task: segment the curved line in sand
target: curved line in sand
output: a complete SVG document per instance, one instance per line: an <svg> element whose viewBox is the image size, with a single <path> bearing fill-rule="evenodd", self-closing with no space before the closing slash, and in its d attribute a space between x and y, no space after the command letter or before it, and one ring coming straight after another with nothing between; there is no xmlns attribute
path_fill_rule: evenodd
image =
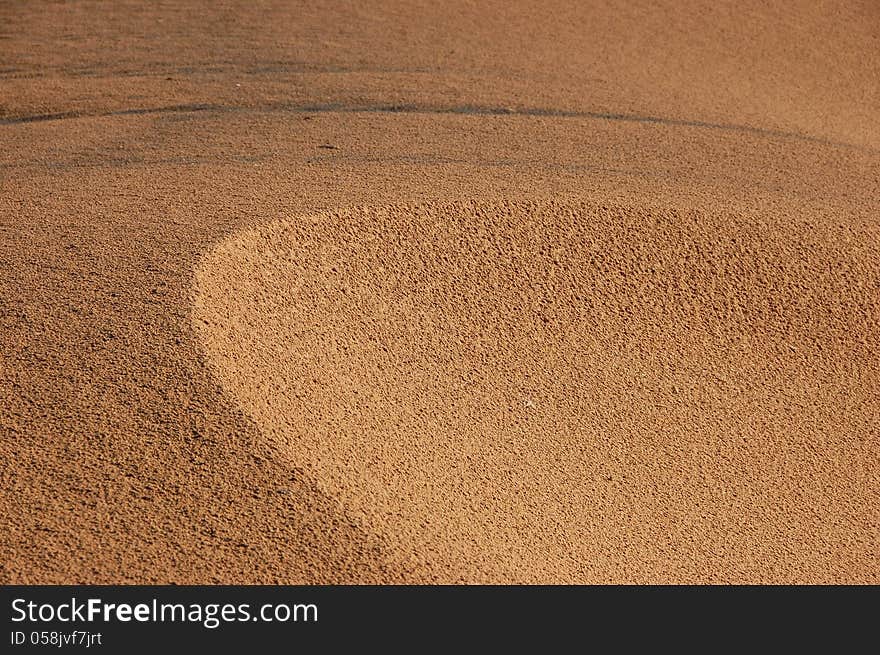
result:
<svg viewBox="0 0 880 655"><path fill-rule="evenodd" d="M427 567L440 581L529 582L771 580L781 569L827 578L828 546L870 533L872 487L877 457L868 447L880 408L869 390L878 388L880 245L874 239L788 217L756 217L583 204L466 202L405 207L365 208L282 221L232 235L207 255L198 271L193 321L208 360L225 388L256 421L276 454L304 467L369 530L385 538L387 556L403 568Z"/></svg>
<svg viewBox="0 0 880 655"><path fill-rule="evenodd" d="M752 134L767 138L786 139L869 152L878 152L875 148L789 131L728 123L715 123L706 121L612 112L572 111L541 108L513 108L471 105L449 106L437 106L406 104L358 104L350 105L339 103L300 105L282 103L256 106L238 106L211 104L188 104L149 108L133 108L109 111L78 111L38 114L0 118L0 125L12 125L76 119L178 113L212 112L217 113L261 112L272 113L358 113L445 114L477 116L514 116L571 119L606 120L616 122L654 124L672 127L682 127Z"/></svg>

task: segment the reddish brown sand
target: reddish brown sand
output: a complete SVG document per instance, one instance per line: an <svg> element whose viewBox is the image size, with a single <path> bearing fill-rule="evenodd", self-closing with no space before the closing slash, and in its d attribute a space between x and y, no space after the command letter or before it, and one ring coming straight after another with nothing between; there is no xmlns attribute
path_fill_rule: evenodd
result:
<svg viewBox="0 0 880 655"><path fill-rule="evenodd" d="M767 9L764 2L540 3L374 3L185 3L0 3L0 444L0 582L851 582L880 583L880 8L871 0Z"/></svg>

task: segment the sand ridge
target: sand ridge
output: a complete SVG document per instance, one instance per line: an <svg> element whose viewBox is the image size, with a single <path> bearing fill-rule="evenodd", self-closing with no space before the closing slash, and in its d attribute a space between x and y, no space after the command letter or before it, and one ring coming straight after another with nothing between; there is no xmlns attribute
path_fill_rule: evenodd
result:
<svg viewBox="0 0 880 655"><path fill-rule="evenodd" d="M782 570L829 580L828 562L842 556L830 545L871 530L877 516L861 516L857 507L877 489L875 457L878 406L868 390L876 385L880 274L876 238L832 225L819 229L796 219L551 202L471 202L363 209L280 221L230 238L209 255L200 271L194 320L219 378L259 424L279 456L311 469L328 495L342 499L365 528L379 533L392 560L409 567L427 566L442 581L592 582L749 580L780 581ZM819 443L831 457L814 457Z"/></svg>

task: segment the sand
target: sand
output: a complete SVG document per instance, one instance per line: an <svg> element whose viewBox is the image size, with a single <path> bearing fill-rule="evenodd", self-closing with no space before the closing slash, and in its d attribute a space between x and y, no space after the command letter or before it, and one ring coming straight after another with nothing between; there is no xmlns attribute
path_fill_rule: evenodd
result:
<svg viewBox="0 0 880 655"><path fill-rule="evenodd" d="M451 582L528 583L877 583L880 572L880 331L880 11L872 2L810 3L782 12L757 2L549 3L398 3L385 0L360 7L333 3L184 3L5 3L0 9L0 474L0 581L7 583L354 583Z"/></svg>

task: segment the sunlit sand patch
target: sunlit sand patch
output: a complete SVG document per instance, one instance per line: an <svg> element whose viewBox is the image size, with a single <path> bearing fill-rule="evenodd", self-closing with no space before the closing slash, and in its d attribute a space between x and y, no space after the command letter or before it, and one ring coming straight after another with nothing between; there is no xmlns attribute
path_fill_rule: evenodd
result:
<svg viewBox="0 0 880 655"><path fill-rule="evenodd" d="M768 217L547 202L460 203L363 208L285 220L229 237L207 256L198 271L194 320L211 367L235 401L254 418L277 455L305 468L367 528L384 538L390 560L428 569L441 580L551 582L825 579L865 565L877 536L880 261L877 238L836 225L810 225L791 217Z"/></svg>

